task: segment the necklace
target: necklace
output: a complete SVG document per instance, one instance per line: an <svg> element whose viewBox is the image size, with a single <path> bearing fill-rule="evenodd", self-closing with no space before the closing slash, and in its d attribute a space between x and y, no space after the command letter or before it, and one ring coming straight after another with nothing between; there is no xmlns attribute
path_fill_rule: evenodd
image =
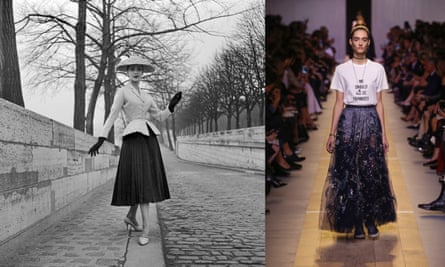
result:
<svg viewBox="0 0 445 267"><path fill-rule="evenodd" d="M364 78L366 71L367 63L366 61L364 69L361 79L358 79L355 67L353 61L352 63L352 59L351 62L353 69L355 78L358 83L361 84L364 82Z"/></svg>

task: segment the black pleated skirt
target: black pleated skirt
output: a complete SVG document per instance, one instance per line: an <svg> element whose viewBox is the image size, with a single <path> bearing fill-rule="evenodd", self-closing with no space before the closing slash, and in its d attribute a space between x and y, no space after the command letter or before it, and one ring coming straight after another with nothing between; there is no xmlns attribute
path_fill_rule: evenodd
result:
<svg viewBox="0 0 445 267"><path fill-rule="evenodd" d="M146 136L140 133L133 133L123 137L123 139L117 171L111 205L118 206L130 206L143 203L148 203L159 202L170 198L169 188L167 182L165 170L157 138L151 129L147 126L151 136Z"/></svg>
<svg viewBox="0 0 445 267"><path fill-rule="evenodd" d="M339 119L337 134L335 144L335 149L332 155L322 197L320 223L321 228L343 233L351 232L357 222L370 220L379 225L396 221L396 202L389 176L382 139L382 133L380 121L375 107L347 107L343 111Z"/></svg>

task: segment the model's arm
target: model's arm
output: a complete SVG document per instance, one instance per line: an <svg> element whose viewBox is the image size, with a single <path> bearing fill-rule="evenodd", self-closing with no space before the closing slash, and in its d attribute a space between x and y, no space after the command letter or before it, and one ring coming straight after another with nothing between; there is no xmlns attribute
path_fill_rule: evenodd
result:
<svg viewBox="0 0 445 267"><path fill-rule="evenodd" d="M102 131L100 135L98 136L107 138L109 132L118 116L120 111L122 110L122 107L125 101L124 93L123 92L123 88L118 88L115 95L111 109L110 108L110 113L105 123Z"/></svg>
<svg viewBox="0 0 445 267"><path fill-rule="evenodd" d="M386 135L384 117L384 109L382 99L382 91L381 91L377 93L377 99L376 110L378 114L381 125L382 131L382 140L385 151L386 152L390 151L389 150L389 144L388 144Z"/></svg>
<svg viewBox="0 0 445 267"><path fill-rule="evenodd" d="M331 125L328 140L326 146L326 150L330 153L332 153L334 149L335 141L335 136L337 129L338 122L341 114L344 107L344 93L339 91L336 91L336 99L333 110L332 117Z"/></svg>

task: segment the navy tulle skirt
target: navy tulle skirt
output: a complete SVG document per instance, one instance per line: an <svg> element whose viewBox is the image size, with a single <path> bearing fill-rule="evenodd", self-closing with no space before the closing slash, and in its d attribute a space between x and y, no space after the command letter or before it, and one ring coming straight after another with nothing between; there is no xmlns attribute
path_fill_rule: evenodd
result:
<svg viewBox="0 0 445 267"><path fill-rule="evenodd" d="M332 154L327 178L324 186L321 207L320 225L322 229L345 233L352 231L356 223L369 220L379 225L396 220L395 198L390 181L382 140L381 125L375 107L346 107L340 116L339 120L334 152Z"/></svg>
<svg viewBox="0 0 445 267"><path fill-rule="evenodd" d="M150 137L139 133L133 133L123 137L123 139L112 199L111 205L120 206L128 206L143 203L158 202L170 198L169 190L168 186L163 162L157 138L153 132L149 127Z"/></svg>

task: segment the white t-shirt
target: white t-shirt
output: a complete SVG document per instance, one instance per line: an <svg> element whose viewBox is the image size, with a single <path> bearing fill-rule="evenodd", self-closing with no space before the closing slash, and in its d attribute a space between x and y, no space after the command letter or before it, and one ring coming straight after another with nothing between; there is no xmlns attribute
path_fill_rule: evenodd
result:
<svg viewBox="0 0 445 267"><path fill-rule="evenodd" d="M355 64L350 60L337 66L331 83L331 88L344 93L344 103L348 105L373 105L377 104L376 93L389 88L385 71L382 65L368 59L366 64Z"/></svg>

